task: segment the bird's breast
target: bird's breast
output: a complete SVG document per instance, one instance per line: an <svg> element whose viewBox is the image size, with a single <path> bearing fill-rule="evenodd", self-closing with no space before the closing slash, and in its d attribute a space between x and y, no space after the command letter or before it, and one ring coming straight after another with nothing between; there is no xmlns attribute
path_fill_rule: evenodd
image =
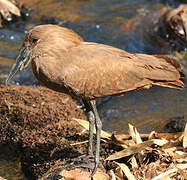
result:
<svg viewBox="0 0 187 180"><path fill-rule="evenodd" d="M49 61L45 61L40 57L41 58L37 57L36 58L32 60L31 64L33 73L39 82L44 85L53 90L66 93L67 89L65 83L64 85L63 76L63 68L56 65L54 64L56 63L50 63Z"/></svg>

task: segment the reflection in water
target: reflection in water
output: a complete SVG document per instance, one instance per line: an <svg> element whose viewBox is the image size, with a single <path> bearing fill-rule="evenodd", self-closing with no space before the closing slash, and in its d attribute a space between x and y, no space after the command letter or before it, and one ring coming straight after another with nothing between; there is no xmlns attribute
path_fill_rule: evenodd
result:
<svg viewBox="0 0 187 180"><path fill-rule="evenodd" d="M25 179L26 180L24 177L23 173L21 173L21 164L19 160L20 159L15 158L10 160L4 159L6 160L0 159L0 176L1 176L9 180L21 180Z"/></svg>

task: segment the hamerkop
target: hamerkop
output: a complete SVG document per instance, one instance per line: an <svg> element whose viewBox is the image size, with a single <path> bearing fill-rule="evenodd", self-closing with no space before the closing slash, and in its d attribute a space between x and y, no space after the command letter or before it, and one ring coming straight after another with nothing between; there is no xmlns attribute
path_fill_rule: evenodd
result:
<svg viewBox="0 0 187 180"><path fill-rule="evenodd" d="M99 163L100 139L102 124L96 108L95 99L107 96L120 95L128 91L139 89L147 89L153 86L160 86L179 89L184 89L184 76L181 70L181 66L175 59L160 55L132 54L120 49L112 47L107 45L90 42L84 42L82 38L72 30L54 25L41 25L33 28L27 33L19 54L14 64L6 81L7 85L9 81L18 71L25 69L31 62L33 72L37 79L45 86L56 91L66 93L75 98L82 99L88 115L89 125L89 138L88 155L93 155L92 149L93 135L93 130L94 124L96 129L96 147L94 168L93 169L92 174L94 174Z"/></svg>

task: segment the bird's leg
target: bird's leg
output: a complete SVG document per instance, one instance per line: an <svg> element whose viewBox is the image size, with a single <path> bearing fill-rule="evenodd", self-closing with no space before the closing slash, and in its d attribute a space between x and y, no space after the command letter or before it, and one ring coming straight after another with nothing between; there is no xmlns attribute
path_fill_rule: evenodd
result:
<svg viewBox="0 0 187 180"><path fill-rule="evenodd" d="M96 104L95 101L91 101L83 100L83 102L85 106L88 117L89 125L89 143L88 152L88 156L81 156L77 158L80 159L82 163L79 165L76 166L79 167L86 167L90 169L92 169L92 176L94 175L97 169L99 163L100 149L100 138L102 125L101 121L99 117L99 115L96 108ZM89 158L93 156L93 152L92 148L93 144L93 132L94 126L95 124L96 132L96 150L94 158L94 164L89 161L88 162Z"/></svg>
<svg viewBox="0 0 187 180"><path fill-rule="evenodd" d="M96 135L96 146L95 159L95 163L94 168L92 172L92 176L95 173L99 163L100 149L100 138L102 126L102 122L101 121L98 113L96 107L96 102L94 101L89 101L83 100L83 102L87 111L88 115L89 125L89 140L88 155L92 155L93 153L92 149L93 139L93 131L94 123L95 121Z"/></svg>
<svg viewBox="0 0 187 180"><path fill-rule="evenodd" d="M93 147L92 149L93 145L93 130L94 126L95 118L94 114L92 110L92 106L90 102L85 100L83 100L84 106L85 104L86 112L88 117L89 125L89 141L88 152L88 156L93 156Z"/></svg>
<svg viewBox="0 0 187 180"><path fill-rule="evenodd" d="M89 156L93 156L93 131L95 119L94 115L92 111L91 110L88 114L89 118L89 139L88 154Z"/></svg>
<svg viewBox="0 0 187 180"><path fill-rule="evenodd" d="M95 122L96 134L96 145L95 160L95 164L94 168L92 172L92 177L95 173L99 163L100 151L100 139L102 126L102 122L101 121L98 113L96 107L96 102L94 101L90 101L91 107L92 105L92 110L94 114L95 118Z"/></svg>

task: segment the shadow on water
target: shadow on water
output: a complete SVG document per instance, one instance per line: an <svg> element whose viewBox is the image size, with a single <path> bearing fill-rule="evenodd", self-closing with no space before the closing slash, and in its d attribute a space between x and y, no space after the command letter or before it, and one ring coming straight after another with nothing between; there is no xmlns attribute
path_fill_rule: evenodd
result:
<svg viewBox="0 0 187 180"><path fill-rule="evenodd" d="M21 0L24 2L34 10L32 18L26 21L21 20L2 29L0 29L0 84L3 84L7 76L9 70L18 52L20 46L28 29L38 24L51 23L57 23L72 29L78 33L87 41L91 41L110 45L135 53L147 53L151 54L158 53L158 49L159 45L155 46L155 39L150 39L145 33L148 31L144 31L144 26L138 31L133 32L128 30L124 24L127 25L134 18L136 21L136 17L141 16L145 19L147 12L152 15L147 21L151 21L161 13L159 10L162 7L170 6L174 8L178 6L183 1L159 0L79 0L81 1L75 0L70 1L50 0L43 1L37 0ZM107 130L116 131L126 133L127 131L127 123L130 123L134 125L142 132L148 132L152 130L162 131L164 126L169 118L177 116L182 116L186 117L187 101L187 90L181 91L164 88L159 88L155 87L147 91L135 91L126 93L124 96L110 98L109 100L99 106L99 112L103 121L103 128ZM16 83L30 85L38 84L30 69L28 71L19 73L12 82L14 84ZM146 22L147 28L152 28L151 23ZM167 54L167 49L165 53Z"/></svg>

